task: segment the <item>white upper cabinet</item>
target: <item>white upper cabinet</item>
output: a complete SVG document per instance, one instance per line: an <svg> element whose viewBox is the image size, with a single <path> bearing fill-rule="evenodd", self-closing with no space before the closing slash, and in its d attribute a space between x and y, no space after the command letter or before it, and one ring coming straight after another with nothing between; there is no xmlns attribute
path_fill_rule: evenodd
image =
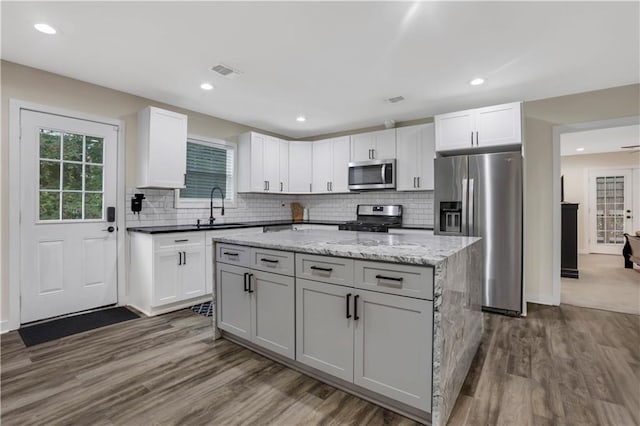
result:
<svg viewBox="0 0 640 426"><path fill-rule="evenodd" d="M136 161L137 167L136 186L140 188L183 188L185 183L186 165L187 119L186 115L173 112L150 106L138 112L137 153Z"/></svg>
<svg viewBox="0 0 640 426"><path fill-rule="evenodd" d="M437 152L446 151L469 150L508 145L522 144L522 129L521 102L511 103L439 115L435 116L436 142L436 148Z"/></svg>
<svg viewBox="0 0 640 426"><path fill-rule="evenodd" d="M269 192L273 193L288 192L289 180L289 142L284 140L254 132L250 132L240 136L238 151L238 192Z"/></svg>
<svg viewBox="0 0 640 426"><path fill-rule="evenodd" d="M380 131L351 135L351 161L379 160L386 159L392 159L396 158L396 129L386 129Z"/></svg>
<svg viewBox="0 0 640 426"><path fill-rule="evenodd" d="M297 142L293 141L289 143L289 157L288 159L289 167L288 171L289 175L289 184L288 188L290 193L310 193L312 189L313 176L312 169L313 143L309 142Z"/></svg>
<svg viewBox="0 0 640 426"><path fill-rule="evenodd" d="M401 191L434 190L434 171L435 141L434 124L430 123L421 125L398 128L396 133L397 135L397 190Z"/></svg>
<svg viewBox="0 0 640 426"><path fill-rule="evenodd" d="M348 171L350 140L351 139L347 136L313 142L313 173L312 192L317 193L340 192L348 192Z"/></svg>

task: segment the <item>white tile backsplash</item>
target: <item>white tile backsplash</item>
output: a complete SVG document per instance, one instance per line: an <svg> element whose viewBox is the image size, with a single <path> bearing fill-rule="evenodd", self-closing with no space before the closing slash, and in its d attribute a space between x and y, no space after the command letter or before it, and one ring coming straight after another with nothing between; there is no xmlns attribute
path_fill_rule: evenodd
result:
<svg viewBox="0 0 640 426"><path fill-rule="evenodd" d="M412 192L380 191L342 194L289 195L271 194L237 194L236 207L225 207L225 216L220 216L220 209L214 209L215 223L269 220L291 220L290 202L298 202L309 210L309 219L314 220L336 220L340 221L355 220L357 204L403 204L403 223L407 225L433 225L433 191ZM189 224L194 224L198 218L204 223L209 220L209 208L188 208L175 209L174 204L174 190L128 188L126 199L126 227ZM134 193L144 193L145 197L140 215L133 214L130 209L130 201Z"/></svg>

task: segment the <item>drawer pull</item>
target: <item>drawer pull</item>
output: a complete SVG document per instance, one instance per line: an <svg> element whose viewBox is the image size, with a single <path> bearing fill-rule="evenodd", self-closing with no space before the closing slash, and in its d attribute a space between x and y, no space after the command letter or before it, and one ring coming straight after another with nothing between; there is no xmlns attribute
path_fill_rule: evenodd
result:
<svg viewBox="0 0 640 426"><path fill-rule="evenodd" d="M262 262L275 263L279 263L279 260L275 260L271 259L262 258L260 259Z"/></svg>
<svg viewBox="0 0 640 426"><path fill-rule="evenodd" d="M178 239L176 240L173 241L177 243L180 242L187 242L190 240L188 239Z"/></svg>
<svg viewBox="0 0 640 426"><path fill-rule="evenodd" d="M326 268L315 266L311 266L310 269L315 270L323 271L325 272L329 272L333 271L333 268Z"/></svg>
<svg viewBox="0 0 640 426"><path fill-rule="evenodd" d="M231 256L239 256L239 254L238 253L228 252L223 252L224 255Z"/></svg>
<svg viewBox="0 0 640 426"><path fill-rule="evenodd" d="M375 278L380 279L395 281L401 282L403 281L403 277L389 277L381 275L376 275Z"/></svg>

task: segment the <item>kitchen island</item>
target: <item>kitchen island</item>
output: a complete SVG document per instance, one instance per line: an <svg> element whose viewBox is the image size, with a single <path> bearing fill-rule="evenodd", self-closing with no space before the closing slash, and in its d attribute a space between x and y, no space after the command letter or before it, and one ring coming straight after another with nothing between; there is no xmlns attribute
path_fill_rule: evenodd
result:
<svg viewBox="0 0 640 426"><path fill-rule="evenodd" d="M483 328L481 306L483 256L480 238L314 230L257 234L214 236L214 275L215 321L223 336L326 382L420 421L437 425L445 425L481 340Z"/></svg>

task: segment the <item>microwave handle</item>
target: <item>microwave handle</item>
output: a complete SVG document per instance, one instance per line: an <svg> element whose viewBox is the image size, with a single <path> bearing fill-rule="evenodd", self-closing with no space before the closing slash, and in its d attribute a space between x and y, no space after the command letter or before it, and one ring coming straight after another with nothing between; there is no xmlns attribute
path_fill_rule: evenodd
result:
<svg viewBox="0 0 640 426"><path fill-rule="evenodd" d="M381 183L384 184L386 183L386 169L387 165L386 163L382 165L381 170Z"/></svg>

